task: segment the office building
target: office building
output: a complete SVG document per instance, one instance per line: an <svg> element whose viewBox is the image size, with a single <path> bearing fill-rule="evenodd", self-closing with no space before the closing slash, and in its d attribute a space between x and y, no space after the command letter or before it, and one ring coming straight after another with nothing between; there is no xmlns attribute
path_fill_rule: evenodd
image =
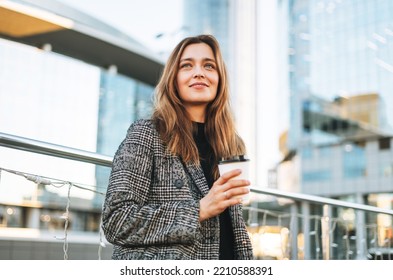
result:
<svg viewBox="0 0 393 280"><path fill-rule="evenodd" d="M16 1L0 1L0 133L52 143L72 148L113 156L132 121L138 118L147 116L151 111L153 91L164 63L146 48L130 37L94 18L56 1L36 0ZM91 164L0 147L0 166L1 170L0 193L0 240L2 248L0 259L62 259L61 240L66 223L69 231L69 244L73 249L70 259L94 259L96 254L102 203L107 184L108 167L96 167ZM25 179L31 175L38 175L34 183ZM107 259L111 252L109 247L103 250ZM39 176L50 179L55 184L49 184Z"/></svg>
<svg viewBox="0 0 393 280"><path fill-rule="evenodd" d="M277 167L277 186L289 190L389 208L393 207L393 139L393 85L391 81L393 74L393 16L390 12L393 8L393 2L384 0L368 1L333 1L294 0L278 2L283 16L287 22L288 66L289 77L283 70L283 79L289 80L290 112L288 131L282 134L283 162ZM377 219L379 224L392 225L392 218L382 219L357 212L356 216L357 224L352 225L359 243L366 231L364 224L368 221ZM355 216L342 211L338 216L344 216L355 221ZM384 240L391 240L392 236L390 232L383 232Z"/></svg>
<svg viewBox="0 0 393 280"><path fill-rule="evenodd" d="M294 150L301 161L299 192L337 196L356 193L388 192L392 185L390 172L392 161L387 159L391 151L391 138L393 134L392 95L393 85L389 82L393 73L391 67L392 55L391 48L393 43L391 26L393 18L387 11L393 7L389 1L316 1L297 0L288 2L289 28L289 38L288 61L289 65L291 122L289 126L287 146L289 151Z"/></svg>

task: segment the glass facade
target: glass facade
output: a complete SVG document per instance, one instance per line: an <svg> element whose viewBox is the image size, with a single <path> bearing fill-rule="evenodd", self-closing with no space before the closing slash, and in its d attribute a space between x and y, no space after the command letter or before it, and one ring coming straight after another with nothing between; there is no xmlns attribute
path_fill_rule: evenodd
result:
<svg viewBox="0 0 393 280"><path fill-rule="evenodd" d="M289 29L289 48L288 55L290 82L290 120L288 142L289 149L298 151L300 159L300 187L303 192L319 194L342 195L346 193L370 193L390 190L393 185L391 174L392 159L383 159L382 167L378 170L373 166L388 154L392 156L393 152L391 147L393 132L393 82L393 14L388 12L393 10L393 2L386 0L369 1L365 0L353 1L294 0L288 1ZM381 186L380 177L382 175L391 178ZM384 143L382 150L380 142Z"/></svg>
<svg viewBox="0 0 393 280"><path fill-rule="evenodd" d="M101 216L102 204L107 187L110 168L97 166L90 163L26 151L21 143L17 148L7 148L8 139L26 138L26 144L31 139L41 141L38 146L49 147L53 144L76 149L112 156L125 136L129 125L138 118L147 118L151 115L153 86L155 78L163 63L132 38L93 18L63 5L56 1L6 1L0 8L0 132L1 136L0 163L0 259L95 259L98 251L99 259L111 259L112 245L107 242L101 231Z"/></svg>
<svg viewBox="0 0 393 280"><path fill-rule="evenodd" d="M131 123L140 118L149 118L152 112L153 104L153 88L147 85L119 74L113 74L107 71L101 71L99 102L99 114L97 151L102 154L113 155L121 141L125 137L127 130Z"/></svg>
<svg viewBox="0 0 393 280"><path fill-rule="evenodd" d="M343 174L344 178L360 178L366 176L366 159L365 146L354 143L355 144L348 144L343 147Z"/></svg>
<svg viewBox="0 0 393 280"><path fill-rule="evenodd" d="M153 87L142 83L136 80L65 56L1 39L0 40L0 131L5 133L113 156L118 146L125 136L129 125L138 118L149 117L152 110L152 99ZM0 167L71 181L97 187L98 191L105 192L110 169L72 161L0 148ZM32 196L35 191L34 184L14 178L15 176L2 173L0 193L1 203L18 203ZM73 196L85 198L93 201L92 207L100 208L103 196L74 192ZM62 196L67 194L60 190L51 190ZM45 201L45 194L39 198Z"/></svg>
<svg viewBox="0 0 393 280"><path fill-rule="evenodd" d="M225 61L229 61L230 57L230 28L229 15L230 11L229 7L231 4L231 0L207 0L203 1L193 0L187 0L183 2L184 12L183 19L185 30L188 35L211 34L215 36L220 43L223 55Z"/></svg>
<svg viewBox="0 0 393 280"><path fill-rule="evenodd" d="M153 93L154 89L150 86L124 76L118 74L114 74L107 71L101 71L101 77L99 99L99 118L98 125L97 148L97 153L113 156L115 153L120 143L125 138L129 125L136 120L142 118L150 118L153 108ZM110 169L106 167L96 166L96 172L97 186L105 191L108 181L110 173ZM97 207L103 204L102 196L96 196L95 203Z"/></svg>
<svg viewBox="0 0 393 280"><path fill-rule="evenodd" d="M290 118L287 147L289 151L295 152L298 174L293 189L300 192L331 197L346 201L379 206L392 209L393 176L392 172L393 160L393 82L393 13L393 2L386 0L369 1L365 0L338 0L334 1L320 0L292 0L287 2L289 39L288 54L289 72ZM364 215L352 210L339 209L333 211L333 216L337 215L353 225L346 228L348 234L356 235L357 240L363 240L362 235L375 241L375 232L363 225L374 222L378 227L391 226L392 218L387 216L382 220L374 214ZM383 241L392 243L392 236L390 232L380 231ZM368 248L368 259L378 245L372 243L363 245ZM335 250L333 254L343 254L343 250ZM341 240L335 232L332 239Z"/></svg>
<svg viewBox="0 0 393 280"><path fill-rule="evenodd" d="M0 39L0 132L84 150L96 151L98 110L98 96L100 72L98 68L67 57L6 40ZM95 171L93 166L67 160L9 149L0 147L0 167L6 168L59 179L66 178L71 181L95 186ZM35 189L31 182L25 181L3 172L1 181L0 196L1 202L19 203L32 194ZM53 190L58 193L64 190ZM87 198L91 196L83 193Z"/></svg>

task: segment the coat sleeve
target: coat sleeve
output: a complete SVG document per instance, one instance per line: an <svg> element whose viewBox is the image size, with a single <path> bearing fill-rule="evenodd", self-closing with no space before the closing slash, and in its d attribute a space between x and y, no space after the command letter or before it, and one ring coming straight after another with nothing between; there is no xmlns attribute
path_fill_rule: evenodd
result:
<svg viewBox="0 0 393 280"><path fill-rule="evenodd" d="M159 204L147 204L154 165L154 136L155 131L151 124L136 122L129 129L126 137L120 145L114 157L109 183L103 207L102 218L102 226L105 236L110 243L123 246L139 246L182 243L187 244L194 242L197 236L199 225L199 202L194 200L180 201L170 201Z"/></svg>

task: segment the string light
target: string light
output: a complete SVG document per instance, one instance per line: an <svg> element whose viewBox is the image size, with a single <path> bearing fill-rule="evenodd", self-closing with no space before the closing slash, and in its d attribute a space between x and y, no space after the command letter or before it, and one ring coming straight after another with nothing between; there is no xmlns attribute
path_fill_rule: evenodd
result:
<svg viewBox="0 0 393 280"><path fill-rule="evenodd" d="M314 237L315 243L315 248L316 260L318 260L320 259L320 255L321 251L320 244L319 227L319 223L321 219L320 217L316 218L314 216L314 223L315 233Z"/></svg>
<svg viewBox="0 0 393 280"><path fill-rule="evenodd" d="M70 198L70 193L72 185L72 183L71 182L68 186L67 201L65 216L64 233L64 243L63 247L64 255L64 260L67 260L68 258L68 236L67 231L68 233L69 215L69 209L71 201Z"/></svg>
<svg viewBox="0 0 393 280"><path fill-rule="evenodd" d="M80 183L66 181L45 176L41 176L24 172L17 171L0 167L0 171L2 170L8 173L10 173L16 175L21 176L28 180L38 184L49 185L58 188L60 188L71 183L72 183L73 187L84 190L88 191L93 192L100 195L105 196L105 192L97 191L98 187L96 186L91 186L87 187L87 184L85 187Z"/></svg>
<svg viewBox="0 0 393 280"><path fill-rule="evenodd" d="M322 255L321 242L322 237L320 233L319 228L322 216L314 215L310 216L299 213L274 212L269 210L251 207L244 207L244 210L262 214L262 218L258 224L253 223L248 225L251 227L252 234L251 235L253 244L256 248L257 256L263 256L265 247L259 241L261 237L257 237L268 233L267 225L272 223L272 219L276 220L274 224L288 230L289 237L286 241L284 237L281 238L282 252L282 257L289 256L292 243L289 241L293 238L297 240L298 236L294 236L291 234L299 232L293 232L292 229L297 227L297 219L309 220L313 226L308 234L313 237L315 249L315 253L314 259L320 259ZM355 240L353 236L350 236L350 232L349 221L339 217L337 218L330 218L331 224L329 232L332 236L330 247L334 249L340 247L333 239L334 233L340 232L342 228L338 226L343 224L344 230L344 234L342 238L344 242L344 251L345 259L349 260L355 255L351 247L351 240ZM382 253L381 246L377 245L378 235L378 226L375 224L365 225L370 228L372 231L370 243L375 250L374 255L374 259L382 259ZM387 237L383 242L383 248L389 250L387 255L388 259L392 258L390 251L392 248L391 240ZM304 252L304 248L299 243L297 248L300 252ZM365 250L368 252L367 259L372 259L371 251ZM288 218L288 224L282 222L284 218ZM384 227L384 229L392 230L392 227ZM366 239L362 241L366 244ZM286 247L288 251L283 250ZM266 255L267 258L272 256ZM364 244L362 246L368 247ZM260 245L262 249L258 248Z"/></svg>
<svg viewBox="0 0 393 280"><path fill-rule="evenodd" d="M349 260L350 258L351 253L350 246L349 229L349 222L346 220L344 220L345 226L345 236L344 234L343 238L345 242L345 247L346 259Z"/></svg>
<svg viewBox="0 0 393 280"><path fill-rule="evenodd" d="M23 177L29 181L36 183L37 185L52 186L57 188L61 188L68 185L67 202L65 212L62 216L64 220L64 237L60 237L54 236L55 239L63 241L63 248L64 260L68 260L68 251L69 247L68 238L69 222L71 199L71 190L73 187L81 189L87 191L93 192L104 196L106 194L93 189L92 188L97 188L94 186L90 186L91 188L84 187L79 184L68 181L59 180L48 177L31 174L25 172L17 171L0 167L0 183L1 181L1 172L4 171L8 173ZM98 259L101 260L101 254L102 248L106 247L106 246L103 240L102 223L102 219L100 219L99 236L99 244Z"/></svg>

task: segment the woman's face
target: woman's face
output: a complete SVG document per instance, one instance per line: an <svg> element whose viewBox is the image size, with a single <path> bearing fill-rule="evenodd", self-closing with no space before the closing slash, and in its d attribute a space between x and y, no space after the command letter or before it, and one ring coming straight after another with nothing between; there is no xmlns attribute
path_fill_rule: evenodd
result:
<svg viewBox="0 0 393 280"><path fill-rule="evenodd" d="M209 45L202 43L197 43L186 46L181 56L177 76L176 83L180 99L181 99L188 112L192 114L192 110L205 109L207 105L215 99L217 92L219 80L219 75L217 69L217 64L212 50Z"/></svg>

